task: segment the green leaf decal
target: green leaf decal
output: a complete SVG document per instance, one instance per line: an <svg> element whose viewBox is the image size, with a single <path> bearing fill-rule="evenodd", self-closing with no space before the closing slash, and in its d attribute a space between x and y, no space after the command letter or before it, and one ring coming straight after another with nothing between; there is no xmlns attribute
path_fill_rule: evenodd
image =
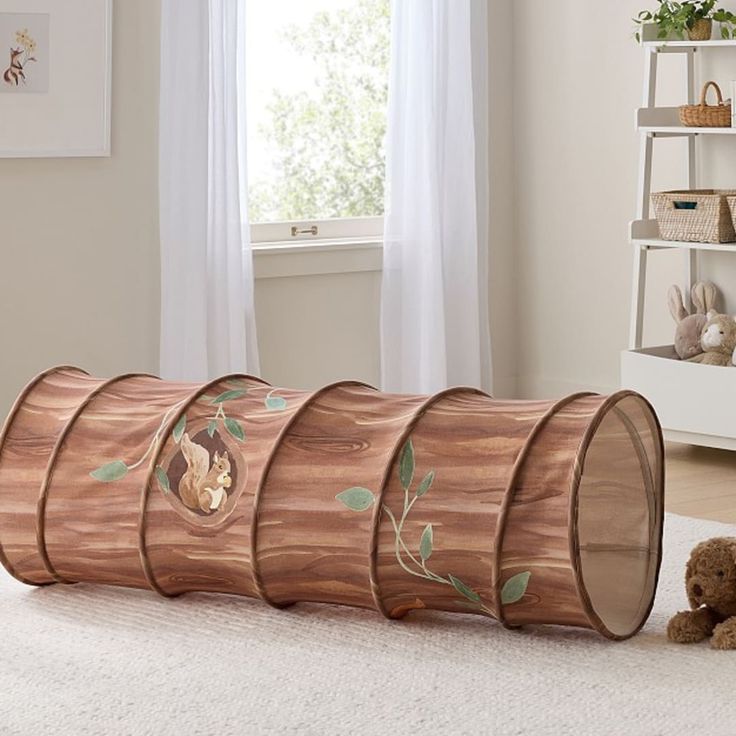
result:
<svg viewBox="0 0 736 736"><path fill-rule="evenodd" d="M430 558L433 550L433 529L431 524L427 524L421 536L419 550L421 560L425 562Z"/></svg>
<svg viewBox="0 0 736 736"><path fill-rule="evenodd" d="M164 493L169 493L171 489L170 488L170 483L166 472L162 466L158 465L155 470L156 477L161 488Z"/></svg>
<svg viewBox="0 0 736 736"><path fill-rule="evenodd" d="M406 490L410 487L413 478L415 465L413 444L410 438L403 447L400 458L399 471L399 476L402 487Z"/></svg>
<svg viewBox="0 0 736 736"><path fill-rule="evenodd" d="M517 574L508 579L501 589L501 601L503 605L512 604L522 599L526 591L531 574L530 572L526 571Z"/></svg>
<svg viewBox="0 0 736 736"><path fill-rule="evenodd" d="M207 433L210 438L212 438L213 437L217 427L217 421L213 419L209 421L207 429Z"/></svg>
<svg viewBox="0 0 736 736"><path fill-rule="evenodd" d="M186 415L182 415L176 424L173 430L173 438L175 443L179 443L184 433L186 426Z"/></svg>
<svg viewBox="0 0 736 736"><path fill-rule="evenodd" d="M237 420L227 417L224 421L225 426L228 432L235 438L240 441L243 441L245 438L245 433L243 428L241 424Z"/></svg>
<svg viewBox="0 0 736 736"><path fill-rule="evenodd" d="M239 398L243 396L247 393L247 389L231 389L233 390L228 390L215 397L211 402L212 405L223 403L223 402Z"/></svg>
<svg viewBox="0 0 736 736"><path fill-rule="evenodd" d="M128 471L127 465L122 460L116 460L100 467L90 473L91 476L97 480L103 482L110 482L118 480L124 477Z"/></svg>
<svg viewBox="0 0 736 736"><path fill-rule="evenodd" d="M373 506L375 499L374 495L369 489L362 487L351 487L336 495L336 499L342 502L348 508L354 511L363 511Z"/></svg>
<svg viewBox="0 0 736 736"><path fill-rule="evenodd" d="M275 396L268 396L265 400L265 405L267 409L276 411L277 410L285 410L287 406L287 402L283 397Z"/></svg>
<svg viewBox="0 0 736 736"><path fill-rule="evenodd" d="M435 475L435 471L429 471L421 482L417 491L416 496L420 497L427 493L431 486L434 480Z"/></svg>
<svg viewBox="0 0 736 736"><path fill-rule="evenodd" d="M459 579L450 574L448 576L450 581L455 589L469 600L475 603L480 603L480 596Z"/></svg>

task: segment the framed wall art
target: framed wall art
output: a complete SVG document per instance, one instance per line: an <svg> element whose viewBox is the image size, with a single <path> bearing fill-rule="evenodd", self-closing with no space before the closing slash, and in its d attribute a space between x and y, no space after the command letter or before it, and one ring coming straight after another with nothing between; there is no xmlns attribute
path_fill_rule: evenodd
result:
<svg viewBox="0 0 736 736"><path fill-rule="evenodd" d="M0 0L0 157L47 157L110 156L112 19L112 0Z"/></svg>

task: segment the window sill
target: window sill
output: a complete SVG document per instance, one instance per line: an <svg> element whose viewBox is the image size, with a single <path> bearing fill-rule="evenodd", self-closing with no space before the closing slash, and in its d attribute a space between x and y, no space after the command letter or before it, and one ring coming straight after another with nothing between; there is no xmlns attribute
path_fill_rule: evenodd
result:
<svg viewBox="0 0 736 736"><path fill-rule="evenodd" d="M348 273L381 271L383 242L377 238L355 237L293 242L253 243L254 270L256 279Z"/></svg>

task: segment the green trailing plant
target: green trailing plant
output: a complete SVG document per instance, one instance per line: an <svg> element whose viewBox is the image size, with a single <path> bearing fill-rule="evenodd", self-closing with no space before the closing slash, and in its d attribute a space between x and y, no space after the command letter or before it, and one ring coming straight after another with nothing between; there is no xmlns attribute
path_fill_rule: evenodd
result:
<svg viewBox="0 0 736 736"><path fill-rule="evenodd" d="M654 10L643 10L634 18L634 22L640 27L651 22L657 26L659 39L675 38L686 41L688 32L692 30L698 21L705 20L711 20L720 24L720 34L723 39L736 39L736 14L717 6L717 0L687 0L680 2L673 0L658 0L658 7ZM635 37L637 41L641 42L641 30L636 30Z"/></svg>

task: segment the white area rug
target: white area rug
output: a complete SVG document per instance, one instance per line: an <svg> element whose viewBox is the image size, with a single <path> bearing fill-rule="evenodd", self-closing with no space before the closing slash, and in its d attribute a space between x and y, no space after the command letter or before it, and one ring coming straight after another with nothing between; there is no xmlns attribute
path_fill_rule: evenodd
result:
<svg viewBox="0 0 736 736"><path fill-rule="evenodd" d="M338 607L304 604L279 612L253 600L197 594L169 601L150 593L84 585L29 589L4 576L0 578L0 734L50 734L212 735L289 733L308 734L466 734L643 735L707 733L711 736L732 736L736 731L736 652L714 652L705 645L680 646L667 643L664 633L668 616L686 606L682 575L690 547L703 538L736 534L734 527L669 515L666 523L665 560L654 614L641 634L625 643L611 643L592 633L543 626L510 633L491 621L461 615L417 614L400 622L387 622L375 613Z"/></svg>

